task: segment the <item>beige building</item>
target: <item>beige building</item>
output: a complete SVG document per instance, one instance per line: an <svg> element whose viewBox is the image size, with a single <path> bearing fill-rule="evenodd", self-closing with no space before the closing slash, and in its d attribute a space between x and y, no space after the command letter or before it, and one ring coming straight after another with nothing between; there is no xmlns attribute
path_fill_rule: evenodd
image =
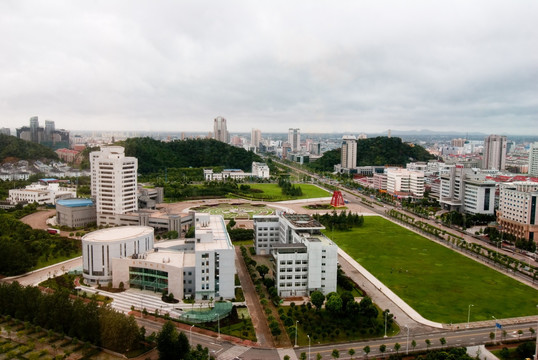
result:
<svg viewBox="0 0 538 360"><path fill-rule="evenodd" d="M88 199L65 199L56 201L56 220L59 225L63 226L67 226L72 228L83 227L91 223L96 223L96 207L92 200Z"/></svg>
<svg viewBox="0 0 538 360"><path fill-rule="evenodd" d="M502 231L509 233L521 238L536 240L538 232L538 183L527 181L520 181L522 182L504 183L500 185L499 206L497 213L497 221L502 228Z"/></svg>

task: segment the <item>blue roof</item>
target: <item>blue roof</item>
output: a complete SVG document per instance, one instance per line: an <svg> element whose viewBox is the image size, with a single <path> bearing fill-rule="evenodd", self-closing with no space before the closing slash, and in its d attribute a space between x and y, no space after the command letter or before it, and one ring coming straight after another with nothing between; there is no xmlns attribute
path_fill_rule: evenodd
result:
<svg viewBox="0 0 538 360"><path fill-rule="evenodd" d="M63 206L70 207L77 207L90 206L94 205L93 201L90 199L65 199L61 200L58 200L56 203Z"/></svg>
<svg viewBox="0 0 538 360"><path fill-rule="evenodd" d="M43 178L38 180L45 182L57 181L57 179L53 178Z"/></svg>

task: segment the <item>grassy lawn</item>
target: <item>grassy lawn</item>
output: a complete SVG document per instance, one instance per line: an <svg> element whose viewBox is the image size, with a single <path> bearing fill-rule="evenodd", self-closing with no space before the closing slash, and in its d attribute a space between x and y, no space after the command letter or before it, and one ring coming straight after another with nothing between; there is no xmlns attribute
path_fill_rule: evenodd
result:
<svg viewBox="0 0 538 360"><path fill-rule="evenodd" d="M500 318L535 315L538 301L538 291L513 279L388 221L380 217L366 217L363 228L357 228L348 232L327 232L328 236L334 240L339 246L423 316L433 321L448 323L462 323L467 321L469 303L474 305L471 311L471 321L490 320L493 316Z"/></svg>
<svg viewBox="0 0 538 360"><path fill-rule="evenodd" d="M298 197L294 197L282 195L282 191L280 187L276 184L260 184L255 183L251 184L247 184L253 189L263 190L263 193L252 193L251 195L258 199L271 199L268 201L279 201L297 199L306 199L313 198L328 197L332 195L330 193L314 185L308 184L293 184L300 186L302 191L303 195Z"/></svg>
<svg viewBox="0 0 538 360"><path fill-rule="evenodd" d="M81 256L82 252L80 251L75 252L77 253L73 253L68 256L59 256L55 257L49 256L48 260L46 259L44 255L39 257L38 261L35 267L31 269L31 271L43 268L44 267L52 265Z"/></svg>

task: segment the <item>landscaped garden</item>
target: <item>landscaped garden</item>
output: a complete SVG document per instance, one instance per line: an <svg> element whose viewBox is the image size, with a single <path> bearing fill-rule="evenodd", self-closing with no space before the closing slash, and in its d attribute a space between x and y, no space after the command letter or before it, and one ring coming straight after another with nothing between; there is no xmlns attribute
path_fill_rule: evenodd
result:
<svg viewBox="0 0 538 360"><path fill-rule="evenodd" d="M253 215L268 215L273 214L275 210L262 204L238 203L222 203L209 204L190 209L199 212L209 213L213 215L222 215L226 219L251 219Z"/></svg>
<svg viewBox="0 0 538 360"><path fill-rule="evenodd" d="M289 195L283 194L282 189L278 184L270 183L252 183L248 185L252 191L248 195L249 198L267 201L281 201L299 199L303 199L327 197L332 196L329 192L311 184L294 184L294 186L300 187L302 194L298 195Z"/></svg>
<svg viewBox="0 0 538 360"><path fill-rule="evenodd" d="M538 300L538 291L473 260L380 217L366 217L363 226L347 231L327 231L327 235L345 251L423 316L433 321L448 323L461 323L467 321L468 309L470 303L474 305L471 312L471 321L489 320L494 316L498 319L536 314L536 304Z"/></svg>

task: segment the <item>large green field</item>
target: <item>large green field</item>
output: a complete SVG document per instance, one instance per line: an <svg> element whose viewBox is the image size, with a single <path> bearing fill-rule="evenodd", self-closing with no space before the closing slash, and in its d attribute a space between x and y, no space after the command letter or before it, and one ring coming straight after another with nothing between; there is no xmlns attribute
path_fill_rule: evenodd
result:
<svg viewBox="0 0 538 360"><path fill-rule="evenodd" d="M287 196L282 194L282 190L277 184L269 183L261 184L255 183L251 184L247 184L253 189L257 189L263 191L263 193L255 193L251 194L256 197L254 198L261 199L269 199L272 201L279 201L295 199L306 199L313 198L328 197L332 195L330 193L314 185L308 184L293 184L300 187L302 191L303 195L296 197Z"/></svg>
<svg viewBox="0 0 538 360"><path fill-rule="evenodd" d="M364 227L347 232L327 232L328 236L334 240L339 246L423 316L433 321L445 323L463 323L467 321L468 308L470 304L474 305L471 310L471 321L490 320L494 317L503 318L533 315L537 314L538 291L492 269L380 217L365 217Z"/></svg>

